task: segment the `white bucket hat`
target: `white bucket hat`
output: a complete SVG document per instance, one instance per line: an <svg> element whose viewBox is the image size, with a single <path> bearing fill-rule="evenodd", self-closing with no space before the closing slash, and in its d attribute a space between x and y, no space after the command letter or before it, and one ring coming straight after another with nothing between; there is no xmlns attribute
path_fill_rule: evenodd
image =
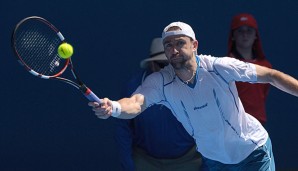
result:
<svg viewBox="0 0 298 171"><path fill-rule="evenodd" d="M166 61L168 60L166 56L165 57L164 48L162 43L162 39L160 38L154 38L152 41L150 49L150 57L145 59L140 62L141 69L142 68L146 68L149 61Z"/></svg>

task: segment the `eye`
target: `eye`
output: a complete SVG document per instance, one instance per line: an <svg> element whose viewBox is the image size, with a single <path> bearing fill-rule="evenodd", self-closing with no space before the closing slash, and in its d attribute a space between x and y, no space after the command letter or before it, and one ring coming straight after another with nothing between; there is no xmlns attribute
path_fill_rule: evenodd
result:
<svg viewBox="0 0 298 171"><path fill-rule="evenodd" d="M166 48L167 49L172 47L173 45L170 43L164 43L164 48Z"/></svg>
<svg viewBox="0 0 298 171"><path fill-rule="evenodd" d="M242 33L242 30L241 29L237 29L236 32L240 34Z"/></svg>
<svg viewBox="0 0 298 171"><path fill-rule="evenodd" d="M254 33L254 29L252 28L251 28L247 30L247 33L251 34Z"/></svg>
<svg viewBox="0 0 298 171"><path fill-rule="evenodd" d="M177 44L178 47L181 47L186 43L182 40L178 40L176 44Z"/></svg>

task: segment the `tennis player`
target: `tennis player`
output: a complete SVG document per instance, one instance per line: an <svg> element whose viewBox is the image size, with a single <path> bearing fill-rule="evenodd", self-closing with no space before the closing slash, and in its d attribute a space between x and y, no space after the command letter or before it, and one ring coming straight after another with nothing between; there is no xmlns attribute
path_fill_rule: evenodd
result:
<svg viewBox="0 0 298 171"><path fill-rule="evenodd" d="M196 149L196 144L192 136L189 135L182 125L176 118L168 108L162 105L153 105L148 108L140 115L133 119L115 119L115 140L119 153L118 158L119 156L122 171L200 171L202 160L201 156ZM142 60L140 64L142 71L133 76L127 83L124 89L123 97L130 96L135 90L145 79L149 75L154 72L156 72L168 65L168 61L165 55L162 40L162 38L153 38L150 49L150 57Z"/></svg>
<svg viewBox="0 0 298 171"><path fill-rule="evenodd" d="M254 64L243 62L234 58L226 57L219 58L205 55L195 55L198 47L198 42L192 29L188 24L181 22L174 22L165 27L162 33L162 36L165 52L170 64L163 69L148 76L144 82L138 87L131 97L113 101L107 98L103 98L103 103L99 104L95 102L89 103L98 118L105 119L111 116L125 119L129 119L135 117L151 105L156 104L162 104L168 107L177 118L183 125L189 134L194 137L197 144L197 150L203 155L203 163L211 170L275 170L275 166L271 142L267 132L258 120L245 112L242 104L238 96L235 81L255 83L269 83L283 91L298 97L298 80L290 76L279 71Z"/></svg>

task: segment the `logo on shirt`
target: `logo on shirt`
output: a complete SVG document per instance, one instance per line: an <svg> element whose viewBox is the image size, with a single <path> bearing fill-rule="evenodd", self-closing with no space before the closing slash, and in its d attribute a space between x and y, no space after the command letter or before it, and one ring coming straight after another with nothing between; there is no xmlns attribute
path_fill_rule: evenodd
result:
<svg viewBox="0 0 298 171"><path fill-rule="evenodd" d="M203 105L198 107L194 107L194 110L197 110L202 109L208 106L208 103L207 103Z"/></svg>

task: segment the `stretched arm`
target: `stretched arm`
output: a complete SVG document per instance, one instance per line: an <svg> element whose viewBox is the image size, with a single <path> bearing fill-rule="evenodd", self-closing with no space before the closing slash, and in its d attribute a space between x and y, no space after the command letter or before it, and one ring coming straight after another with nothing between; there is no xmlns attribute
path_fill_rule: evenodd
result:
<svg viewBox="0 0 298 171"><path fill-rule="evenodd" d="M257 65L255 65L256 67L258 82L265 83L269 83L274 86L283 91L298 97L298 80L289 75L286 74L277 70Z"/></svg>
<svg viewBox="0 0 298 171"><path fill-rule="evenodd" d="M135 117L143 111L144 111L145 107L145 103L144 96L140 94L136 94L128 98L123 98L117 101L118 102L109 100L111 99L106 98L102 99L103 103L100 104L96 102L89 102L88 105L92 107L94 112L97 117L102 119L106 119L111 116L116 116L117 118L126 119L130 119Z"/></svg>

